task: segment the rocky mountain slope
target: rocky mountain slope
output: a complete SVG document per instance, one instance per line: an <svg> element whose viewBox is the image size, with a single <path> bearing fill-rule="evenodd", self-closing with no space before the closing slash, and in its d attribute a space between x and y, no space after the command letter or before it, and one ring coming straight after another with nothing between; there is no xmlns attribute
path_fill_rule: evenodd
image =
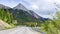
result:
<svg viewBox="0 0 60 34"><path fill-rule="evenodd" d="M16 6L17 7L12 8L5 6L3 4L3 7L1 3L0 6L0 8L4 8L5 11L7 9L11 14L12 15L14 16L15 20L17 20L18 24L24 24L28 22L38 22L42 21L42 22L46 19L42 17L37 14L32 10L30 10L26 8L21 4L21 3Z"/></svg>
<svg viewBox="0 0 60 34"><path fill-rule="evenodd" d="M10 9L11 8L2 4L0 4L0 8L6 9Z"/></svg>

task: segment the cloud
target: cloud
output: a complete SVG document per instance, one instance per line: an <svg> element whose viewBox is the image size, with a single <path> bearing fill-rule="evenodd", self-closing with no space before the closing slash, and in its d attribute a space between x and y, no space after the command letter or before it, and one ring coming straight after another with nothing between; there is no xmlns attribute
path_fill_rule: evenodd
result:
<svg viewBox="0 0 60 34"><path fill-rule="evenodd" d="M59 1L60 1L60 0L58 1L56 0L28 0L30 1L26 0L27 2L31 4L31 6L34 4L38 6L39 8L37 10L35 8L31 7L28 7L33 10L34 9L35 9L34 11L41 16L47 17L51 18L52 17L48 15L48 13L49 11L51 15L54 15L55 11L55 7L57 7L53 4L56 2L56 3L60 3ZM45 16L46 15L48 16Z"/></svg>
<svg viewBox="0 0 60 34"><path fill-rule="evenodd" d="M52 17L54 16L48 15L39 15L45 18L47 18L54 19Z"/></svg>
<svg viewBox="0 0 60 34"><path fill-rule="evenodd" d="M54 0L54 2L57 2L55 3L60 4L60 0Z"/></svg>
<svg viewBox="0 0 60 34"><path fill-rule="evenodd" d="M18 0L0 0L0 4L1 4L11 7L11 8L17 5L20 1Z"/></svg>
<svg viewBox="0 0 60 34"><path fill-rule="evenodd" d="M40 10L41 9L42 9L46 8L47 6L50 10L50 6L51 6L53 2L50 0L23 0L25 1L31 5L35 5L34 4L38 6ZM31 8L33 7L28 7ZM43 7L44 7L44 8L43 8Z"/></svg>
<svg viewBox="0 0 60 34"><path fill-rule="evenodd" d="M2 4L6 5L10 7L13 7L20 3L21 3L27 8L31 10L35 9L34 10L35 13L36 11L36 13L43 16L49 14L47 13L49 10L52 15L55 11L55 7L57 7L53 4L55 3L60 4L60 0L0 0L0 4ZM34 4L37 8L38 6L38 9L36 9L30 6L34 6ZM52 10L53 10L53 11L52 12ZM42 14L43 14L44 15L42 15Z"/></svg>
<svg viewBox="0 0 60 34"><path fill-rule="evenodd" d="M52 18L51 16L48 15L49 11L51 15L54 15L56 11L55 11L55 7L57 7L53 4L56 3L59 4L60 3L60 0L24 0L25 1L31 5L29 7L27 6L30 9L32 10L35 9L34 12L37 13L39 15L44 17L49 17L49 18ZM40 7L38 9L35 9L36 8L30 7L35 4L36 6ZM29 5L27 4L27 5ZM47 15L47 16L46 15Z"/></svg>

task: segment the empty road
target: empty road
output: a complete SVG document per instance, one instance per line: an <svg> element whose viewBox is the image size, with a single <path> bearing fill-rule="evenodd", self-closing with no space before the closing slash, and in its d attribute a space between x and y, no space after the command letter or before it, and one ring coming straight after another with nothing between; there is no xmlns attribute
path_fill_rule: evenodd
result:
<svg viewBox="0 0 60 34"><path fill-rule="evenodd" d="M0 31L0 34L42 34L36 31L32 30L32 28L28 27L17 27L15 28L6 30Z"/></svg>

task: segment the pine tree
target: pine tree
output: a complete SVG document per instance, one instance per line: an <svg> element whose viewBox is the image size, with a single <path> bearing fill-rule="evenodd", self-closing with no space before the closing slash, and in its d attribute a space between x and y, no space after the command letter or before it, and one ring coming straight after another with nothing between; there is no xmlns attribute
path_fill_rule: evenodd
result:
<svg viewBox="0 0 60 34"><path fill-rule="evenodd" d="M13 18L13 17L10 13L8 9L6 9L6 12L4 9L0 9L0 19L1 19L9 24L13 24L14 19Z"/></svg>

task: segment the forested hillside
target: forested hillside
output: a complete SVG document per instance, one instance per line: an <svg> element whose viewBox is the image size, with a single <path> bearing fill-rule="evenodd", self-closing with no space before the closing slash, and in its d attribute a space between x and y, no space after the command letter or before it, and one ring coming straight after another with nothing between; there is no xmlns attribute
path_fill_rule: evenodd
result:
<svg viewBox="0 0 60 34"><path fill-rule="evenodd" d="M23 25L34 26L37 22L37 26L41 24L38 24L41 22L34 17L35 16L30 15L27 11L15 9L8 9L13 16L16 21L17 19L17 25ZM42 21L42 20L41 19L41 21Z"/></svg>
<svg viewBox="0 0 60 34"><path fill-rule="evenodd" d="M5 25L4 26L9 24L9 26L10 24L12 28L14 24L14 19L12 15L10 14L9 10L5 9L7 10L5 10L1 8L0 9L0 23L3 24ZM3 26L0 25L2 28ZM3 23L5 22L6 24ZM7 25L6 27L8 28ZM2 23L2 21L3 21L3 22Z"/></svg>
<svg viewBox="0 0 60 34"><path fill-rule="evenodd" d="M5 9L7 10L1 9L0 10L0 19L1 19L9 24L14 22L12 21L14 20L12 15L10 14L9 10Z"/></svg>

